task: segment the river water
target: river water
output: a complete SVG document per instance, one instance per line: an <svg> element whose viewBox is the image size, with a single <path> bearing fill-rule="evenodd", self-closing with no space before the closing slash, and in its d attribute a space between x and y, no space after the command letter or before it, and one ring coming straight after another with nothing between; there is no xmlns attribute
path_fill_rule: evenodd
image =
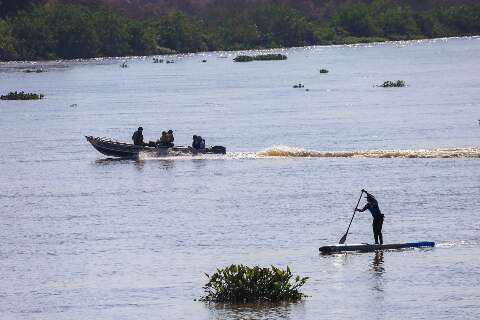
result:
<svg viewBox="0 0 480 320"><path fill-rule="evenodd" d="M46 94L41 101L0 101L0 219L0 319L318 319L477 319L480 312L480 37L347 46L315 47L274 50L288 55L287 61L233 63L234 52L210 53L167 57L175 62L154 64L151 57L60 62L0 64L0 93L19 90ZM295 274L311 277L302 290L310 296L300 303L276 305L209 305L199 301L208 272L230 264L290 266ZM336 243L345 232L362 187L375 194L386 217L383 230L385 242L436 241L436 248L325 256L319 255L317 247ZM146 140L156 140L163 130L174 129L177 144L190 144L192 134L201 134L209 144L227 146L227 156L165 157L142 155L139 161L108 159L89 146L84 135L104 136L126 141L141 124ZM372 242L370 214L356 214L347 243ZM377 88L385 80L405 80L406 88ZM45 68L45 73L24 73L26 68ZM331 71L320 75L321 67ZM127 59L128 68L119 67ZM305 88L292 88L300 82Z"/></svg>

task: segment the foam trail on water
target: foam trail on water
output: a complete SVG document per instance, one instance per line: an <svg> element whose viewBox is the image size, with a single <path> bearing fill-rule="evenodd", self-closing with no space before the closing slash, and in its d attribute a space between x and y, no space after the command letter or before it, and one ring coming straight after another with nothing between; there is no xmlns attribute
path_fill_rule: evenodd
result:
<svg viewBox="0 0 480 320"><path fill-rule="evenodd" d="M342 158L480 158L480 148L471 147L459 148L446 148L428 149L406 150L362 150L340 151L319 151L279 145L271 147L259 152L227 152L225 155L221 154L202 154L192 155L171 153L167 155L159 155L155 153L147 152L142 152L139 156L139 160L145 161L152 160L217 160L240 159L255 159L268 158L293 157Z"/></svg>
<svg viewBox="0 0 480 320"><path fill-rule="evenodd" d="M473 147L459 148L446 148L428 149L406 150L363 150L341 151L321 151L309 150L286 146L273 146L258 153L259 156L268 157L337 157L342 158L349 157L353 158L357 157L372 158L480 158L480 148Z"/></svg>

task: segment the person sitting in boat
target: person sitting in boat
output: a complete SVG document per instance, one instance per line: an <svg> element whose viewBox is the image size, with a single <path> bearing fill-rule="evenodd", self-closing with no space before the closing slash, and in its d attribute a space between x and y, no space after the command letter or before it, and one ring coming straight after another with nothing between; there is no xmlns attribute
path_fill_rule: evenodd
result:
<svg viewBox="0 0 480 320"><path fill-rule="evenodd" d="M143 129L142 127L138 127L137 131L134 132L132 136L132 138L134 145L141 146L145 146L146 144L143 140Z"/></svg>
<svg viewBox="0 0 480 320"><path fill-rule="evenodd" d="M166 134L166 140L167 144L169 147L173 147L174 145L174 141L173 130L170 129Z"/></svg>
<svg viewBox="0 0 480 320"><path fill-rule="evenodd" d="M375 242L375 244L383 244L382 225L383 227L384 216L381 212L379 208L378 203L374 196L363 189L362 191L366 193L367 197L367 204L361 209L355 209L355 211L362 212L368 209L373 217L373 222L372 224Z"/></svg>
<svg viewBox="0 0 480 320"><path fill-rule="evenodd" d="M193 139L192 146L193 148L198 150L199 149L204 149L205 147L205 141L201 136L193 135Z"/></svg>
<svg viewBox="0 0 480 320"><path fill-rule="evenodd" d="M168 142L167 133L166 131L162 131L162 134L159 140L157 140L157 144L162 147L166 147L168 146Z"/></svg>
<svg viewBox="0 0 480 320"><path fill-rule="evenodd" d="M198 144L198 139L197 135L193 135L192 146L193 149L198 149L199 145Z"/></svg>

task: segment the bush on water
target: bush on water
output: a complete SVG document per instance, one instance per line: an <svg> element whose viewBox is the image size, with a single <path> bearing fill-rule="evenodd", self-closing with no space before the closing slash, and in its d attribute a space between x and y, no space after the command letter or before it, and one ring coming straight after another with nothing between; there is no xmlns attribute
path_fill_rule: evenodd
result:
<svg viewBox="0 0 480 320"><path fill-rule="evenodd" d="M250 56L244 55L240 55L233 59L236 62L244 62L257 61L276 60L286 60L287 56L286 55L278 54L264 54L262 55Z"/></svg>
<svg viewBox="0 0 480 320"><path fill-rule="evenodd" d="M257 266L233 265L219 269L212 275L205 274L210 281L204 286L205 294L200 300L208 302L222 302L239 303L262 302L275 302L288 301L293 302L298 301L307 296L298 290L307 282L308 277L293 276L289 267L283 270L274 266L270 268L264 268Z"/></svg>
<svg viewBox="0 0 480 320"><path fill-rule="evenodd" d="M378 87L385 87L383 88L392 87L405 87L406 85L405 81L399 80L395 81L386 81L381 85Z"/></svg>
<svg viewBox="0 0 480 320"><path fill-rule="evenodd" d="M24 70L23 72L28 73L40 73L47 72L46 70L42 69L26 69L28 70Z"/></svg>
<svg viewBox="0 0 480 320"><path fill-rule="evenodd" d="M10 92L6 95L1 95L0 98L2 100L38 100L43 98L45 96L42 94L30 93L26 93L23 91L19 92L15 91L14 92Z"/></svg>

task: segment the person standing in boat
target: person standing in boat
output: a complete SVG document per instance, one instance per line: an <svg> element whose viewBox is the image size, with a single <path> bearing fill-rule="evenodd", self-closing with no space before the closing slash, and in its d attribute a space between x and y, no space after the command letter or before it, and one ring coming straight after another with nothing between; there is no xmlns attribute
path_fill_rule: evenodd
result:
<svg viewBox="0 0 480 320"><path fill-rule="evenodd" d="M132 136L132 138L134 145L141 146L145 146L143 135L143 129L142 127L138 127L137 131L134 132Z"/></svg>
<svg viewBox="0 0 480 320"><path fill-rule="evenodd" d="M372 224L375 242L375 244L383 244L382 225L383 227L384 216L381 212L379 208L378 203L374 196L366 191L362 189L362 191L366 193L367 197L367 204L361 209L354 209L359 212L363 212L368 209L373 217L373 222Z"/></svg>

